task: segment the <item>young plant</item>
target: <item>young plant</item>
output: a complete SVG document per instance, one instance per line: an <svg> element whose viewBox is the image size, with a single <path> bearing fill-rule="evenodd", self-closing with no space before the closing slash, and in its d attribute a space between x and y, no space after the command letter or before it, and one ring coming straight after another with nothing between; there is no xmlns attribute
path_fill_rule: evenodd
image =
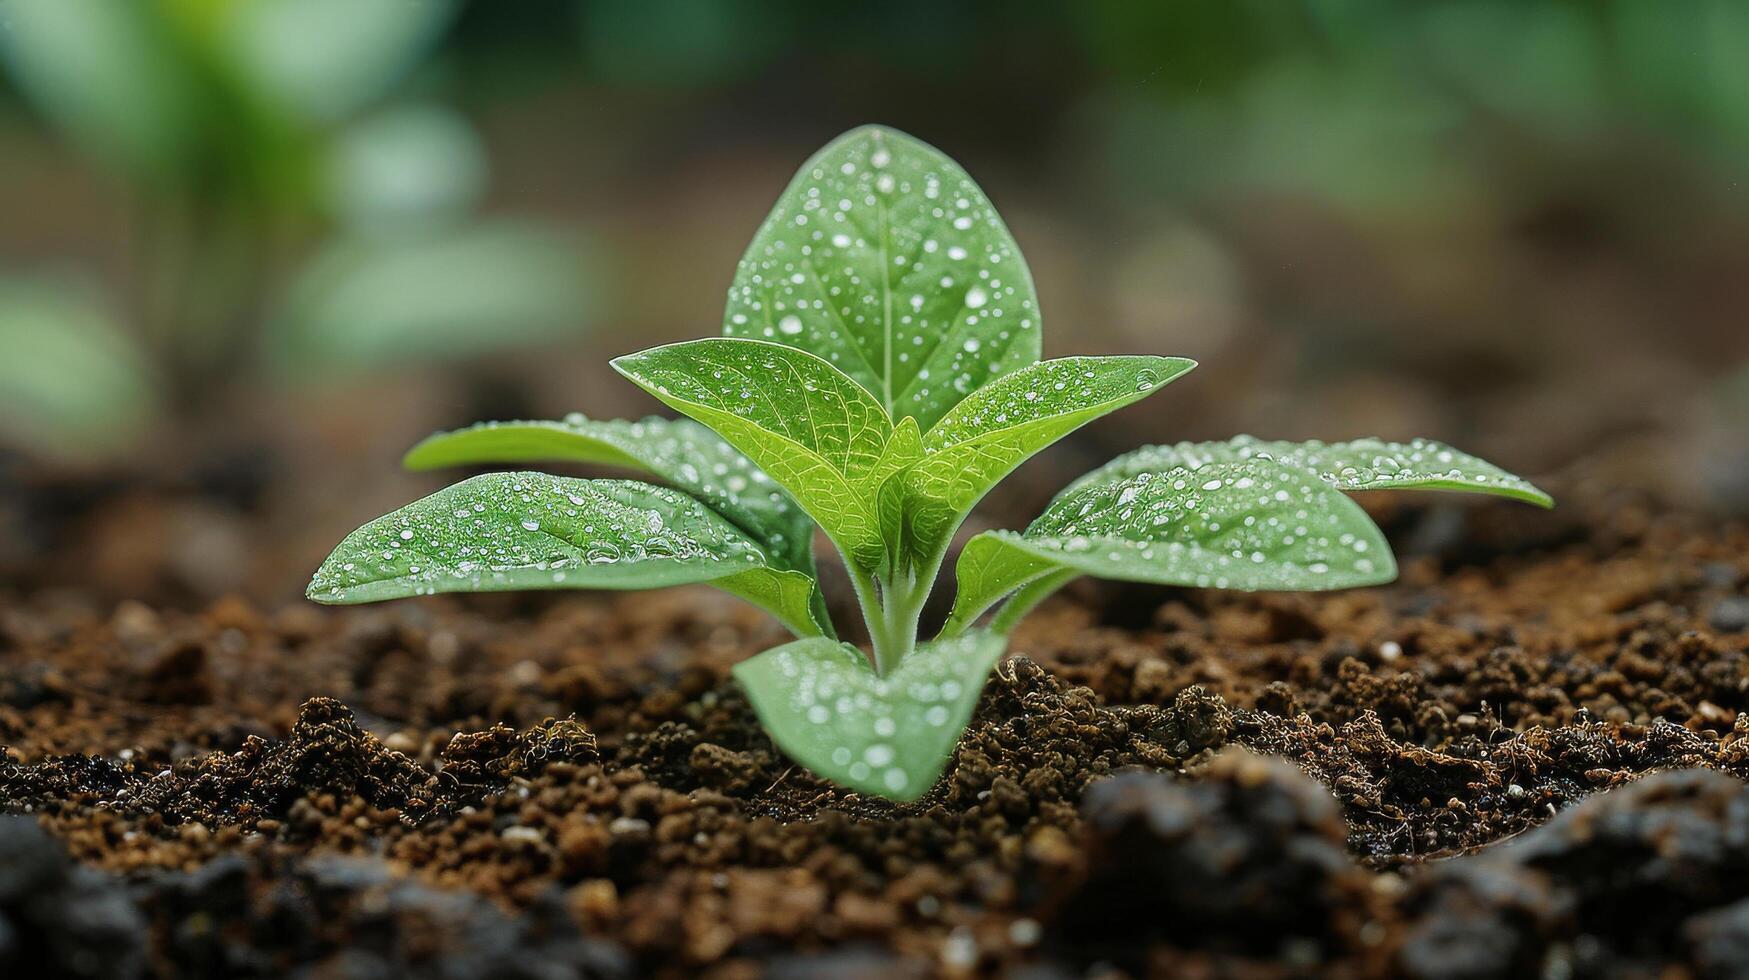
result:
<svg viewBox="0 0 1749 980"><path fill-rule="evenodd" d="M1146 397L1195 366L1183 357L1125 356L1040 359L1041 316L1029 272L1011 235L970 177L939 151L890 129L866 127L836 139L802 168L752 241L730 287L723 337L663 346L614 360L616 370L691 420L500 422L430 436L405 459L413 469L481 463L586 462L640 470L666 483L578 479L521 471L474 476L351 533L315 575L308 594L318 602L355 603L421 594L543 588L637 589L704 581L769 610L799 638L741 663L733 671L774 742L814 773L859 791L905 801L924 795L942 772L1016 620L1078 575L1175 585L1250 590L1323 590L1389 582L1397 570L1382 533L1342 491L1393 487L1498 493L1548 507L1548 495L1488 463L1434 442L1275 443L1252 440L1142 448L1078 479L1025 532L993 531L972 537L957 560L958 598L942 635L919 644L919 617L956 532L978 499L1027 458L1091 420ZM816 525L843 556L872 641L870 654L837 639L816 579L812 546Z"/></svg>

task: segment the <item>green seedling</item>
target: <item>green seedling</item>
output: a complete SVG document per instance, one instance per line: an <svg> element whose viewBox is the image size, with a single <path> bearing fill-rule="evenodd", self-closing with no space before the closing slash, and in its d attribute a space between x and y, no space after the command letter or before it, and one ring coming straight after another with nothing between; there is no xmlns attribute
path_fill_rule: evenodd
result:
<svg viewBox="0 0 1749 980"><path fill-rule="evenodd" d="M1125 356L1040 359L1041 317L1031 278L1013 238L971 178L942 153L894 130L868 127L844 135L803 166L751 243L730 286L723 337L664 346L615 359L614 368L688 420L493 422L430 437L408 453L408 467L572 461L641 470L667 485L503 471L466 480L367 524L347 537L316 574L308 594L318 602L351 603L433 593L562 588L636 589L706 582L767 609L799 637L739 664L733 671L773 741L803 766L843 786L902 801L921 797L940 776L1016 620L1075 576L1239 590L1325 590L1389 582L1397 569L1382 533L1343 490L1426 488L1492 493L1550 506L1547 494L1486 462L1434 442L1273 443L1254 440L1141 448L1074 482L1025 532L993 531L970 538L957 561L958 598L940 636L918 643L919 617L956 533L979 498L1026 459L1089 421L1147 397L1195 366L1183 357ZM868 629L870 652L839 640L820 593L812 547L817 526L843 557Z"/></svg>

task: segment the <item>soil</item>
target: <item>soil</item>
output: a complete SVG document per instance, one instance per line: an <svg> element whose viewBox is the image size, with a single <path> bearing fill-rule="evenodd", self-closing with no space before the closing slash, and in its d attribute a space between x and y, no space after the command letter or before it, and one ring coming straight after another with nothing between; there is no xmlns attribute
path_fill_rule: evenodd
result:
<svg viewBox="0 0 1749 980"><path fill-rule="evenodd" d="M196 608L115 601L77 589L14 589L0 608L0 973L11 976L617 977L1132 976L1749 976L1749 527L1710 521L1571 473L1553 483L1559 510L1378 495L1366 503L1402 551L1403 577L1392 587L1322 595L1246 595L1081 583L1044 607L1018 631L945 778L923 801L903 807L837 790L788 763L759 731L727 668L783 638L761 615L713 592L444 598L341 610L228 598Z"/></svg>

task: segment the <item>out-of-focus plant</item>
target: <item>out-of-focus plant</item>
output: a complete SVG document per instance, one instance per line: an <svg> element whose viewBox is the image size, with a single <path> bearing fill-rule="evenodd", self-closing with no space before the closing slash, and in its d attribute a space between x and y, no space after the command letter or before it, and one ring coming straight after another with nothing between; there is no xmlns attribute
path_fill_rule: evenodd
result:
<svg viewBox="0 0 1749 980"><path fill-rule="evenodd" d="M1229 186L1272 186L1304 192L1358 211L1395 213L1460 206L1486 193L1488 153L1527 140L1554 147L1639 129L1686 146L1697 157L1736 171L1749 144L1749 60L1741 56L1741 40L1749 31L1749 7L1735 0L1702 0L1676 5L1617 0L1555 0L1531 4L1503 0L1407 5L1387 0L1138 4L1117 0L1094 0L1073 7L1083 51L1116 79L1088 104L1089 132L1105 137L1114 192L1128 202L1139 192L1179 198Z"/></svg>
<svg viewBox="0 0 1749 980"><path fill-rule="evenodd" d="M101 454L121 447L138 432L138 422L157 411L157 396L147 382L148 368L135 345L92 291L51 276L0 282L0 351L7 352L0 362L0 440L35 444L52 438L57 445L41 445L42 449ZM54 420L52 428L43 426L42 420Z"/></svg>
<svg viewBox="0 0 1749 980"><path fill-rule="evenodd" d="M0 406L26 441L64 447L102 411L138 413L152 396L99 398L79 394L91 376L129 378L116 391L157 392L160 401L186 412L202 406L231 379L256 372L266 352L294 378L371 367L390 348L398 358L447 355L555 336L585 316L578 244L534 223L477 217L476 206L487 177L483 150L467 121L439 104L390 98L410 80L455 16L455 0L0 0L0 66L32 105L96 164L129 187L139 224L134 286L115 307L126 328L102 327L85 298L49 297L56 287L34 282L6 287L0 296L35 298L0 308L0 325L13 355L0 363ZM85 325L50 341L43 326L56 316Z"/></svg>

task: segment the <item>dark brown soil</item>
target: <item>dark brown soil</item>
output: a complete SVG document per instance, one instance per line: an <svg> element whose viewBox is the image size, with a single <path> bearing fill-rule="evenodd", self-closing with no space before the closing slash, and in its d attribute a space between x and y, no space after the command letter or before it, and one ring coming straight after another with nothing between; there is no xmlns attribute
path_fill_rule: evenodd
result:
<svg viewBox="0 0 1749 980"><path fill-rule="evenodd" d="M440 599L338 611L294 603L268 610L231 598L191 613L58 591L13 595L0 602L0 744L0 935L0 975L432 977L1025 975L1032 976L1749 976L1749 532L1593 491L1573 477L1556 512L1379 497L1367 503L1403 550L1403 580L1388 588L1324 595L1246 595L1080 585L1023 625L944 781L921 803L900 807L835 790L787 763L756 728L727 667L782 638L761 616L711 592Z"/></svg>

